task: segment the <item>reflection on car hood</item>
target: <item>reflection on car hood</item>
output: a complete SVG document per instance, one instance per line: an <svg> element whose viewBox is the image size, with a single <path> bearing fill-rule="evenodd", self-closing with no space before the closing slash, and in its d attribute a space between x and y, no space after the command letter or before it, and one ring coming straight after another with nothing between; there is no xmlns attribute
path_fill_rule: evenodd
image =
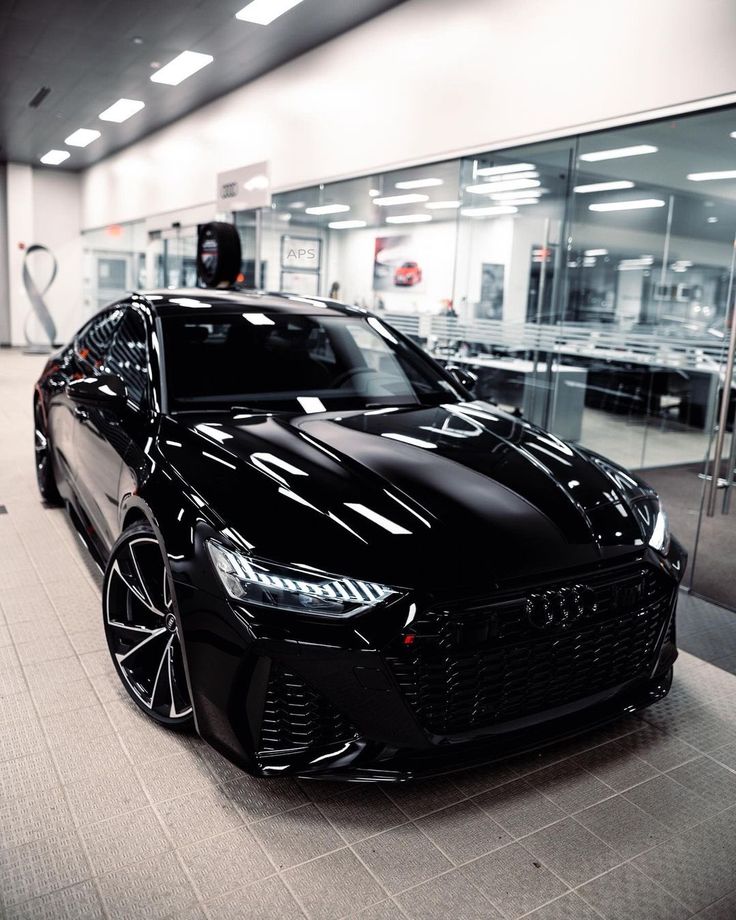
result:
<svg viewBox="0 0 736 920"><path fill-rule="evenodd" d="M332 571L399 585L439 587L489 585L497 581L584 565L635 551L643 546L643 535L628 505L609 476L579 450L483 401L430 407L387 408L286 418L254 413L184 415L164 423L177 429L179 447L166 449L169 461L230 530L244 537L256 553L285 562L297 562Z"/></svg>

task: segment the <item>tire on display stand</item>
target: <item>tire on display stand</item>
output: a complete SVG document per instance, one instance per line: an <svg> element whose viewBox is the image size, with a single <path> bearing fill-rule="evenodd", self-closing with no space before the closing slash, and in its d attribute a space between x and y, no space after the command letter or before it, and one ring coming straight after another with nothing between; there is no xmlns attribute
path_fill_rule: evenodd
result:
<svg viewBox="0 0 736 920"><path fill-rule="evenodd" d="M209 288L228 287L236 282L241 272L241 246L239 234L234 225L226 222L211 222L200 226L198 234L197 255L197 276L202 285Z"/></svg>

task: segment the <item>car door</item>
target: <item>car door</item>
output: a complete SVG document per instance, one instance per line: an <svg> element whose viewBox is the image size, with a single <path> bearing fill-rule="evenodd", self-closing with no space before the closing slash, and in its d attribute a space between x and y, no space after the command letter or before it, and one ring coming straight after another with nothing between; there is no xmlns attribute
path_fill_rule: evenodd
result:
<svg viewBox="0 0 736 920"><path fill-rule="evenodd" d="M81 377L93 375L98 372L111 341L116 328L122 317L122 310L116 306L97 315L78 332L71 343L59 356L57 372L48 379L47 388L50 393L47 425L53 447L55 469L72 487L81 500L81 495L78 487L79 471L75 450L75 431L80 421L80 410L66 394L66 384Z"/></svg>
<svg viewBox="0 0 736 920"><path fill-rule="evenodd" d="M81 408L77 416L74 453L79 475L79 492L83 497L86 512L102 543L109 548L117 537L118 530L119 483L123 464L136 437L140 437L146 422L150 401L147 368L147 334L144 320L132 306L126 306L104 357L95 373L115 373L125 382L128 395L128 406L122 413L105 408Z"/></svg>

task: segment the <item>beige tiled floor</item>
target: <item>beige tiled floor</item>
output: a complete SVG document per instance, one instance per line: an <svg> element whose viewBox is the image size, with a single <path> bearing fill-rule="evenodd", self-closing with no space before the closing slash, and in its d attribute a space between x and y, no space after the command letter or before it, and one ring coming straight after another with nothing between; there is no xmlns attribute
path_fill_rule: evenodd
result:
<svg viewBox="0 0 736 920"><path fill-rule="evenodd" d="M144 719L117 684L107 659L100 622L98 580L62 511L45 509L36 496L31 453L31 385L41 360L0 350L0 502L8 511L0 516L0 916L54 920L89 918L210 920L361 917L365 920L466 920L530 916L538 920L660 920L693 916L719 920L736 917L736 676L683 653L672 695L641 718L628 718L603 731L498 766L403 788L314 784L285 779L258 781L240 773L194 738L168 733Z"/></svg>

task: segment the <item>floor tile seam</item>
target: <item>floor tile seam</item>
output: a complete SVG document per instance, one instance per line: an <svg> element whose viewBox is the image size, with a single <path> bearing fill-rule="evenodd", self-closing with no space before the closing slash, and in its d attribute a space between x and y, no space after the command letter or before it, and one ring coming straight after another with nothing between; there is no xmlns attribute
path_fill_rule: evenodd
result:
<svg viewBox="0 0 736 920"><path fill-rule="evenodd" d="M41 894L35 894L30 898L23 899L12 904L12 907L17 909L31 904L35 901L39 901L44 898L69 890L87 882L93 883L95 888L96 893L105 918L109 920L109 913L108 913L98 885L95 878L91 877L90 878L68 884ZM0 910L2 907L2 903L0 903Z"/></svg>
<svg viewBox="0 0 736 920"><path fill-rule="evenodd" d="M582 888L612 872L626 865L631 865L632 868L650 882L658 889L666 894L687 910L689 911L691 916L697 911L684 902L676 895L637 865L634 865L634 861L642 854L638 854L626 860L622 863L580 884L573 889L577 895L583 899L588 906L595 909L582 892Z"/></svg>

